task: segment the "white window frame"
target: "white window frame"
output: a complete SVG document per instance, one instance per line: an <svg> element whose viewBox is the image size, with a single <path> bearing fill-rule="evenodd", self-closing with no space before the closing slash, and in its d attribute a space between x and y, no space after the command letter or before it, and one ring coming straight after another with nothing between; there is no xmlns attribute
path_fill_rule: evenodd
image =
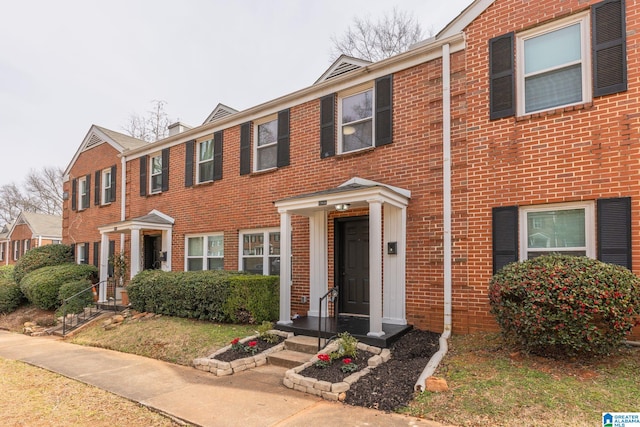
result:
<svg viewBox="0 0 640 427"><path fill-rule="evenodd" d="M269 253L269 250L264 250L269 242L269 235L273 233L278 233L280 236L280 228L267 228L263 229L255 229L241 230L239 234L239 270L244 272L244 258L253 258L257 259L262 257L262 275L269 275L269 266L272 258L276 258L280 259L281 254L273 255ZM244 254L244 235L263 234L263 249L262 254Z"/></svg>
<svg viewBox="0 0 640 427"><path fill-rule="evenodd" d="M149 164L148 168L149 168L148 172L149 178L149 194L156 194L162 192L162 170L164 165L162 163L162 153L158 152L153 154L149 156ZM153 184L153 178L160 175L160 184L158 189L154 189ZM153 172L154 163L154 159L159 159L160 170L156 173Z"/></svg>
<svg viewBox="0 0 640 427"><path fill-rule="evenodd" d="M213 138L211 138L196 142L196 182L199 183L212 182L215 174L214 165L215 150L215 146ZM211 143L212 148L211 153L211 158L206 160L201 161L200 159L201 145L207 142ZM203 181L200 172L200 166L205 163L212 163L212 174L211 178Z"/></svg>
<svg viewBox="0 0 640 427"><path fill-rule="evenodd" d="M590 258L596 258L596 238L595 215L595 204L591 201L577 202L553 204L537 205L519 208L519 238L520 244L519 257L520 261L524 261L528 259L528 252L547 252L551 253L561 251L585 251L586 256ZM574 210L577 209L584 209L585 213L585 247L540 248L528 248L528 236L527 223L528 213L539 212L565 210Z"/></svg>
<svg viewBox="0 0 640 427"><path fill-rule="evenodd" d="M516 92L517 96L517 108L518 116L533 114L542 112L586 103L592 101L592 83L591 55L590 16L588 12L584 12L517 34L516 61L517 88ZM580 24L581 44L581 61L577 61L573 63L563 64L558 70L580 63L582 67L582 99L576 103L564 104L538 110L526 112L525 87L525 70L524 62L525 54L524 42L528 40L549 33L568 27L575 24ZM552 70L541 70L535 74L541 74Z"/></svg>
<svg viewBox="0 0 640 427"><path fill-rule="evenodd" d="M87 206L84 205L83 202L89 189L88 188L86 175L82 177L78 178L78 192L77 197L78 197L77 201L78 211L84 210L88 208L90 204L90 200L87 200Z"/></svg>
<svg viewBox="0 0 640 427"><path fill-rule="evenodd" d="M257 172L271 170L277 168L277 149L278 137L277 133L278 123L278 114L274 114L263 118L258 121L254 122L254 130L253 153L253 170ZM259 128L263 125L269 123L275 121L276 125L276 131L275 140L267 144L258 147L259 138ZM259 150L264 150L276 146L276 164L259 170L259 163L258 154Z"/></svg>
<svg viewBox="0 0 640 427"><path fill-rule="evenodd" d="M221 259L224 267L224 233L218 232L217 233L195 234L189 234L185 235L184 267L184 271L200 271L198 270L188 270L188 263L189 259L202 259L202 271L208 271L208 259ZM209 237L221 237L223 242L222 251L222 255L208 256L208 241ZM189 240L194 238L203 238L202 256L189 256Z"/></svg>
<svg viewBox="0 0 640 427"><path fill-rule="evenodd" d="M16 261L18 260L20 255L19 250L19 242L18 240L14 240L13 243L13 260Z"/></svg>
<svg viewBox="0 0 640 427"><path fill-rule="evenodd" d="M357 152L375 147L375 108L376 96L374 84L370 83L365 86L361 86L339 93L338 98L337 118L338 120L338 154L345 154ZM352 122L344 123L342 122L343 114L343 101L347 98L364 93L370 91L372 92L372 96L371 119L362 119ZM343 137L343 128L345 125L362 123L369 120L371 121L372 133L371 131L372 138L370 146L354 150L346 151L344 150Z"/></svg>
<svg viewBox="0 0 640 427"><path fill-rule="evenodd" d="M107 192L112 192L111 181L111 168L108 168L101 171L101 204L106 205L111 203L111 197L108 197Z"/></svg>
<svg viewBox="0 0 640 427"><path fill-rule="evenodd" d="M23 256L30 248L30 239L24 239L23 242Z"/></svg>
<svg viewBox="0 0 640 427"><path fill-rule="evenodd" d="M0 261L4 261L5 257L5 242L0 242Z"/></svg>
<svg viewBox="0 0 640 427"><path fill-rule="evenodd" d="M82 244L76 244L76 263L79 264L83 264L88 263L88 253L85 253L85 249L86 247L84 243L80 243Z"/></svg>

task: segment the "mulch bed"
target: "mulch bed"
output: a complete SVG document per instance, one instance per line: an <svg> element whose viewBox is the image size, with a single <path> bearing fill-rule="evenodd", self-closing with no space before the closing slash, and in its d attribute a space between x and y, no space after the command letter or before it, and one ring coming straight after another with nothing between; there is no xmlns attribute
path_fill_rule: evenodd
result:
<svg viewBox="0 0 640 427"><path fill-rule="evenodd" d="M220 361L229 362L239 359L249 357L255 355L250 352L246 352L242 350L237 350L229 349L223 353L216 355L215 359ZM270 348L275 346L284 341L285 337L278 336L278 341L273 343L267 342L260 338L256 338L257 343L256 347L257 349L255 353L256 355ZM248 342L245 342L244 345L248 345Z"/></svg>
<svg viewBox="0 0 640 427"><path fill-rule="evenodd" d="M402 337L390 347L392 358L376 368L353 384L347 394L345 402L352 405L388 411L393 411L407 405L414 398L414 385L430 359L439 349L439 339L440 335L429 331L412 330Z"/></svg>
<svg viewBox="0 0 640 427"><path fill-rule="evenodd" d="M334 360L327 368L319 368L313 365L298 373L303 376L333 383L341 382L345 378L355 372L342 372L341 368L343 364L342 359ZM353 363L357 364L358 368L356 372L368 366L368 359L374 355L372 353L358 349L355 358L351 358Z"/></svg>

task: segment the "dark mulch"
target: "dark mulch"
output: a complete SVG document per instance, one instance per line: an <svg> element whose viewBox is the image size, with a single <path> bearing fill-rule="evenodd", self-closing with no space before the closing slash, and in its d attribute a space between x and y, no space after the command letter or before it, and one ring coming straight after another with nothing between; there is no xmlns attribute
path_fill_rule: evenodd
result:
<svg viewBox="0 0 640 427"><path fill-rule="evenodd" d="M314 365L303 370L299 374L303 376L333 383L340 382L345 378L354 372L342 372L341 368L344 364L341 358L332 362L331 365L325 368L319 368ZM368 359L374 355L372 353L358 349L355 358L351 358L353 363L358 364L358 371L368 366Z"/></svg>
<svg viewBox="0 0 640 427"><path fill-rule="evenodd" d="M415 383L433 354L439 350L439 339L440 335L429 331L412 330L402 337L390 348L392 356L390 360L374 369L351 386L347 394L345 402L351 405L377 409L385 411L392 411L405 406L413 399Z"/></svg>
<svg viewBox="0 0 640 427"><path fill-rule="evenodd" d="M253 353L240 350L229 349L223 353L215 356L215 359L220 361L229 362L254 355ZM257 349L255 353L256 355L284 341L283 337L278 336L278 341L273 343L269 343L260 338L256 339L257 343L256 347ZM248 346L248 341L243 344Z"/></svg>

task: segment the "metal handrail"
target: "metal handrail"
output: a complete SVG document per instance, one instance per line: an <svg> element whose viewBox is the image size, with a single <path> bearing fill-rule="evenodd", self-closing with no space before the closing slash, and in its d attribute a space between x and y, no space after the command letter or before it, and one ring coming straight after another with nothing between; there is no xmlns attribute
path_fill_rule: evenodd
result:
<svg viewBox="0 0 640 427"><path fill-rule="evenodd" d="M325 319L325 331L327 330L326 325L327 320L329 317L329 309L328 302L330 297L334 305L334 317L338 318L337 317L337 311L335 305L335 300L338 296L339 292L339 286L335 286L329 290L329 291L319 298L319 307L318 316L319 314L318 323L318 332L317 330L318 338L318 351L320 351L322 347L321 343L322 333L322 323L323 315L322 317L323 307L323 301L327 299L327 316L323 319Z"/></svg>
<svg viewBox="0 0 640 427"><path fill-rule="evenodd" d="M81 314L74 314L69 320L69 324L67 325L68 314L66 311L66 306L75 298L87 293L96 291L99 286L107 283L103 281L92 285L63 300L61 308L63 315L63 320L62 335L65 336L68 328L69 331L76 328L82 323L97 315L99 311L94 304L88 306L89 307L88 313L85 306Z"/></svg>

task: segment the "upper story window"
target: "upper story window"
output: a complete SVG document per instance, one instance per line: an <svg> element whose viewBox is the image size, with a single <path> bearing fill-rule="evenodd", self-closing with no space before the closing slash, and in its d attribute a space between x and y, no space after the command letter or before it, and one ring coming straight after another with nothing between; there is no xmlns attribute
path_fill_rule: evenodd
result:
<svg viewBox="0 0 640 427"><path fill-rule="evenodd" d="M187 249L186 256L185 271L212 270L222 270L224 266L224 239L223 234L213 234L209 235L188 236L186 244Z"/></svg>
<svg viewBox="0 0 640 427"><path fill-rule="evenodd" d="M89 208L89 188L90 182L89 184L90 175L78 178L78 192L77 196L78 198L77 202L78 206L78 210L83 210Z"/></svg>
<svg viewBox="0 0 640 427"><path fill-rule="evenodd" d="M162 191L162 170L163 164L162 160L162 156L159 152L158 154L150 156L150 168L149 173L150 179L149 183L150 193L156 193Z"/></svg>
<svg viewBox="0 0 640 427"><path fill-rule="evenodd" d="M83 243L79 244L76 244L76 262L79 264L88 264L89 262L89 244L87 243Z"/></svg>
<svg viewBox="0 0 640 427"><path fill-rule="evenodd" d="M373 112L374 100L374 94L373 87L355 94L341 97L339 101L340 134L340 152L344 153L358 150L374 146L374 116Z"/></svg>
<svg viewBox="0 0 640 427"><path fill-rule="evenodd" d="M197 182L200 183L211 181L213 181L214 173L214 142L212 138L198 143L197 148L198 151L197 156Z"/></svg>
<svg viewBox="0 0 640 427"><path fill-rule="evenodd" d="M12 242L13 246L13 260L16 261L19 259L20 255L20 241L16 240Z"/></svg>
<svg viewBox="0 0 640 427"><path fill-rule="evenodd" d="M591 100L591 82L590 47L588 14L581 14L568 20L564 20L517 35L517 55L516 64L524 64L518 70L518 101L518 115L529 114L554 108L584 103Z"/></svg>
<svg viewBox="0 0 640 427"><path fill-rule="evenodd" d="M260 123L256 125L255 140L255 170L259 171L277 167L277 154L278 132L278 121L277 117L273 117L264 122Z"/></svg>
<svg viewBox="0 0 640 427"><path fill-rule="evenodd" d="M111 202L115 199L114 189L112 185L113 178L112 173L113 173L111 167L102 171L101 176L101 181L102 185L101 192L101 204L107 204Z"/></svg>
<svg viewBox="0 0 640 427"><path fill-rule="evenodd" d="M144 156L140 157L140 195L145 196L149 193L154 194L167 191L169 190L169 148L165 148L161 152L153 154L149 156Z"/></svg>
<svg viewBox="0 0 640 427"><path fill-rule="evenodd" d="M269 229L267 230L253 230L240 233L241 266L242 270L256 274L271 275L280 275L280 232L276 229Z"/></svg>

